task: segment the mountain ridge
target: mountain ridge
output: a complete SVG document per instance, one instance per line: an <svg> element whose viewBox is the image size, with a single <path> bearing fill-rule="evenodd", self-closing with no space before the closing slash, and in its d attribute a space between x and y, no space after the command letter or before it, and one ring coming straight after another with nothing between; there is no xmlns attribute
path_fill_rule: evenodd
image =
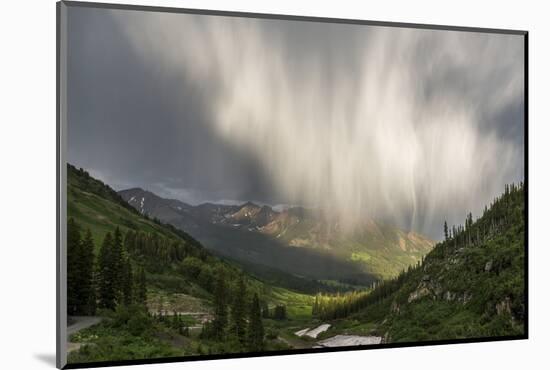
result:
<svg viewBox="0 0 550 370"><path fill-rule="evenodd" d="M303 273L307 275L309 271L301 272L299 268L289 268L283 264L288 259L277 256L280 263L260 255L273 247L280 253L304 253L329 257L353 268L354 274L370 274L375 280L392 277L410 265L415 263L432 248L435 242L413 231L406 231L368 219L364 221L361 228L353 233L343 232L338 223L325 220L319 210L306 208L297 206L278 211L267 205L259 205L250 201L237 205L226 205L211 203L205 203L195 206L176 200L165 199L151 192L137 188L121 190L118 194L136 209L188 232L202 242L206 246L230 257L248 263L252 262L266 265L297 274ZM313 273L311 277L324 278L317 273ZM254 246L242 246L247 243L256 243Z"/></svg>
<svg viewBox="0 0 550 370"><path fill-rule="evenodd" d="M485 209L481 217L474 221L471 212L466 218L464 225L445 227L446 238L440 242L418 263L391 280L384 281L367 295L359 296L330 297L318 296L315 311L324 319L351 319L372 325L376 334L384 337L386 342L415 342L425 340L442 340L452 338L476 338L502 336L522 336L526 334L526 325L525 214L525 185L507 185L504 193Z"/></svg>

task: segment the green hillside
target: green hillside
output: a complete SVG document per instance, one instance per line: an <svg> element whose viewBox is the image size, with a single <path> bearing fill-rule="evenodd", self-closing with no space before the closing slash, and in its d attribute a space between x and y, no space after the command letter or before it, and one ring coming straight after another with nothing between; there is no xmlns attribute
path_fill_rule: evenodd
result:
<svg viewBox="0 0 550 370"><path fill-rule="evenodd" d="M211 270L221 266L232 274L245 276L251 289L266 297L266 300L281 303L277 298L271 297L272 286L265 284L241 271L238 267L214 256L197 241L186 233L168 224L163 224L156 220L140 214L107 185L91 176L85 171L68 164L68 199L67 203L68 213L68 219L75 219L83 229L89 229L95 242L95 254L107 232L112 232L118 227L125 236L129 231L143 233L178 242L186 249L190 257L196 257L203 262L199 267L204 269ZM201 283L205 286L212 285L202 276L203 280L195 282L187 278L185 273L181 273L182 267L177 262L160 272L148 271L149 282L157 284L159 288L163 288L171 290L178 289L187 290L186 286L190 284L198 287ZM301 294L290 292L297 296Z"/></svg>
<svg viewBox="0 0 550 370"><path fill-rule="evenodd" d="M284 223L277 219L265 227L265 233L285 244L294 248L311 250L323 254L329 255L338 260L351 263L362 272L378 279L389 279L395 277L402 271L421 260L424 255L430 251L435 243L426 237L414 232L407 232L392 226L379 223L372 220L366 220L350 232L342 232L337 224L321 220L320 216L311 211L303 210L297 215L292 214L284 219Z"/></svg>
<svg viewBox="0 0 550 370"><path fill-rule="evenodd" d="M437 244L424 260L392 280L384 282L369 294L349 298L318 297L315 309L321 318L336 320L331 334L348 329L353 321L359 326L367 325L371 333L381 336L388 342L404 342L498 336L515 336L524 334L525 306L525 264L524 186L506 186L505 193L496 199L475 223L470 214L463 226L451 227L447 232L447 239Z"/></svg>
<svg viewBox="0 0 550 370"><path fill-rule="evenodd" d="M346 228L336 220L327 219L323 211L312 208L294 207L284 210L276 210L266 205L261 206L250 202L239 205L223 205L209 203L193 206L177 200L164 198L138 187L119 191L120 196L140 213L149 215L188 232L210 250L241 265L244 269L255 274L266 269L279 276L278 281L284 280L295 289L312 287L315 280L333 281L344 285L358 285L369 286L377 280L393 278L401 271L416 263L433 248L434 242L424 236L412 231L406 231L365 217L357 221L353 228ZM295 281L297 276L308 278L310 282ZM260 278L270 278L263 272ZM285 272L289 277L282 279Z"/></svg>
<svg viewBox="0 0 550 370"><path fill-rule="evenodd" d="M350 293L306 295L278 286L277 281L286 281L279 271L264 271L270 283L250 275L235 263L215 256L185 232L139 213L109 187L88 174L68 165L68 287L70 304L68 308L70 315L96 315L104 318L101 323L80 331L68 339L74 349L68 355L69 362L81 362L258 351L316 347L321 340L340 334L381 337L386 342L406 342L499 336L523 335L525 317L524 268L524 184L508 187L475 222L469 214L464 225L445 228L446 238L424 257L394 278L380 282L371 290L356 290ZM358 261L376 259L373 254L354 249L353 239L346 239L347 247L342 250ZM295 332L329 323L329 328L315 339L299 337ZM422 247L414 245L416 235L410 232L405 242L392 241L409 254ZM399 235L373 224L367 235L372 238ZM318 284L342 284L332 281L325 281ZM356 236L366 241L365 234ZM111 296L104 296L112 288Z"/></svg>
<svg viewBox="0 0 550 370"><path fill-rule="evenodd" d="M81 169L68 165L68 207L70 260L73 264L69 268L69 288L78 290L81 282L78 271L82 264L75 253L81 250L72 246L77 239L84 241L78 244L93 249L94 282L97 299L97 314L105 318L102 323L73 335L69 340L80 345L80 349L69 354L69 362L80 362L190 355L205 353L244 352L254 347L235 338L232 333L236 297L241 297L242 315L248 317L248 305L257 297L266 330L270 328L275 307L285 307L285 321L290 324L310 319L312 297L266 284L247 274L235 265L219 259L203 248L201 244L183 231L140 214L120 198L116 192ZM105 260L105 245L108 233L120 241L122 263L121 270L131 269L137 279L141 269L145 271L146 296L142 302L146 310L141 310L137 292L127 300L122 284L119 293L113 293L114 306L104 305L101 296L106 274L101 271L101 261ZM265 339L262 345L271 348L288 348L275 338ZM86 312L76 304L69 308L76 315L89 314L91 310L85 305ZM128 289L139 289L131 281ZM91 237L89 241L85 235L89 232ZM116 242L110 248L115 248Z"/></svg>
<svg viewBox="0 0 550 370"><path fill-rule="evenodd" d="M67 210L68 218L73 218L91 231L97 247L107 232L111 232L118 226L123 233L129 230L158 234L170 238L180 238L198 248L202 248L199 243L187 235L167 225L162 225L141 215L125 201L112 189L99 180L92 177L85 171L68 165L67 188Z"/></svg>

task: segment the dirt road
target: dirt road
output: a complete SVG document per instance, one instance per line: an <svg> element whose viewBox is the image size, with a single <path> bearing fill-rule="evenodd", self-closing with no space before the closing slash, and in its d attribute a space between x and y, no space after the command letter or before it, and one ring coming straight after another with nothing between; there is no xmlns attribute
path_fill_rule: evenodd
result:
<svg viewBox="0 0 550 370"><path fill-rule="evenodd" d="M77 350L81 347L82 343L78 343L70 342L69 339L71 335L79 331L99 323L102 321L102 317L90 316L71 316L72 324L67 327L67 352L69 352Z"/></svg>
<svg viewBox="0 0 550 370"><path fill-rule="evenodd" d="M92 316L72 316L71 318L74 322L69 326L67 328L67 337L81 330L94 325L102 321L102 317Z"/></svg>

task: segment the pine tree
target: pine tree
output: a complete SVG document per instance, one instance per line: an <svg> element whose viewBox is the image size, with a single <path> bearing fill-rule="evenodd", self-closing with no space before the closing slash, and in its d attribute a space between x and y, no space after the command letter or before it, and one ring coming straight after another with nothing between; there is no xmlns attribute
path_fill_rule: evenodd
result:
<svg viewBox="0 0 550 370"><path fill-rule="evenodd" d="M260 305L259 299L257 294L255 293L252 300L250 310L248 326L248 335L247 346L249 351L254 352L258 352L263 350L264 346L264 330L262 320Z"/></svg>
<svg viewBox="0 0 550 370"><path fill-rule="evenodd" d="M72 218L68 220L67 239L67 304L68 314L73 315L89 315L94 313L95 309L95 299L93 281L93 269L94 257L93 252L94 246L90 231L88 230L83 240L81 236L80 226Z"/></svg>
<svg viewBox="0 0 550 370"><path fill-rule="evenodd" d="M79 269L81 249L81 237L80 228L73 218L70 218L67 223L67 307L69 315L73 315L78 314L80 302L79 299L80 294L79 289Z"/></svg>
<svg viewBox="0 0 550 370"><path fill-rule="evenodd" d="M123 300L123 288L125 277L125 270L124 251L122 241L122 235L118 226L116 228L113 235L112 256L112 264L114 272L113 277L114 281L113 281L115 289L117 301L120 304Z"/></svg>
<svg viewBox="0 0 550 370"><path fill-rule="evenodd" d="M111 233L108 231L100 248L98 262L98 286L99 304L101 308L114 309L116 304L116 298L117 294L116 285L116 279L118 274L115 268L113 252L113 239Z"/></svg>
<svg viewBox="0 0 550 370"><path fill-rule="evenodd" d="M269 318L270 316L269 307L267 302L265 301L264 300L261 304L262 308L262 317L265 318Z"/></svg>
<svg viewBox="0 0 550 370"><path fill-rule="evenodd" d="M314 316L318 315L319 311L319 295L318 293L315 297L315 300L312 307L312 316Z"/></svg>
<svg viewBox="0 0 550 370"><path fill-rule="evenodd" d="M445 219L444 224L444 234L445 240L446 242L449 238L449 232L447 222Z"/></svg>
<svg viewBox="0 0 550 370"><path fill-rule="evenodd" d="M123 271L122 290L123 303L126 305L130 305L134 302L133 285L134 281L132 267L130 259L127 255L124 259Z"/></svg>
<svg viewBox="0 0 550 370"><path fill-rule="evenodd" d="M227 324L227 299L226 288L224 278L224 274L220 272L217 278L214 294L214 311L215 317L212 323L212 328L214 337L220 340L224 338L225 329Z"/></svg>
<svg viewBox="0 0 550 370"><path fill-rule="evenodd" d="M275 307L274 314L274 319L278 320L282 320L286 319L286 306L284 305L278 305Z"/></svg>
<svg viewBox="0 0 550 370"><path fill-rule="evenodd" d="M133 230L128 230L125 236L124 240L124 244L125 250L129 253L135 253L136 245L136 234Z"/></svg>
<svg viewBox="0 0 550 370"><path fill-rule="evenodd" d="M99 302L101 307L110 309L114 309L116 305L124 302L124 293L125 283L128 273L125 263L125 254L122 242L122 236L118 226L113 234L107 233L100 249L98 261L98 288Z"/></svg>
<svg viewBox="0 0 550 370"><path fill-rule="evenodd" d="M81 314L92 315L95 313L96 299L94 280L94 244L91 232L88 228L81 243L81 250L80 257L81 261L80 266L80 301L82 305Z"/></svg>
<svg viewBox="0 0 550 370"><path fill-rule="evenodd" d="M146 304L147 297L146 282L145 270L141 267L136 275L136 292L135 297L136 301L140 304Z"/></svg>
<svg viewBox="0 0 550 370"><path fill-rule="evenodd" d="M246 323L245 319L246 311L246 305L245 301L246 297L246 288L244 280L241 276L238 282L237 289L233 302L231 312L231 329L232 333L236 335L240 343L244 345L246 341Z"/></svg>

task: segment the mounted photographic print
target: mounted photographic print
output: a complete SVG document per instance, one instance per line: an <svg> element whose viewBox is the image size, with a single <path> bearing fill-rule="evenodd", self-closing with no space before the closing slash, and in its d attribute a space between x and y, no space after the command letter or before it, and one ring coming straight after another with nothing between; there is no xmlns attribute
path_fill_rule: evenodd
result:
<svg viewBox="0 0 550 370"><path fill-rule="evenodd" d="M91 3L60 2L58 10L58 367L68 368L214 359L527 338L527 31L516 31Z"/></svg>

